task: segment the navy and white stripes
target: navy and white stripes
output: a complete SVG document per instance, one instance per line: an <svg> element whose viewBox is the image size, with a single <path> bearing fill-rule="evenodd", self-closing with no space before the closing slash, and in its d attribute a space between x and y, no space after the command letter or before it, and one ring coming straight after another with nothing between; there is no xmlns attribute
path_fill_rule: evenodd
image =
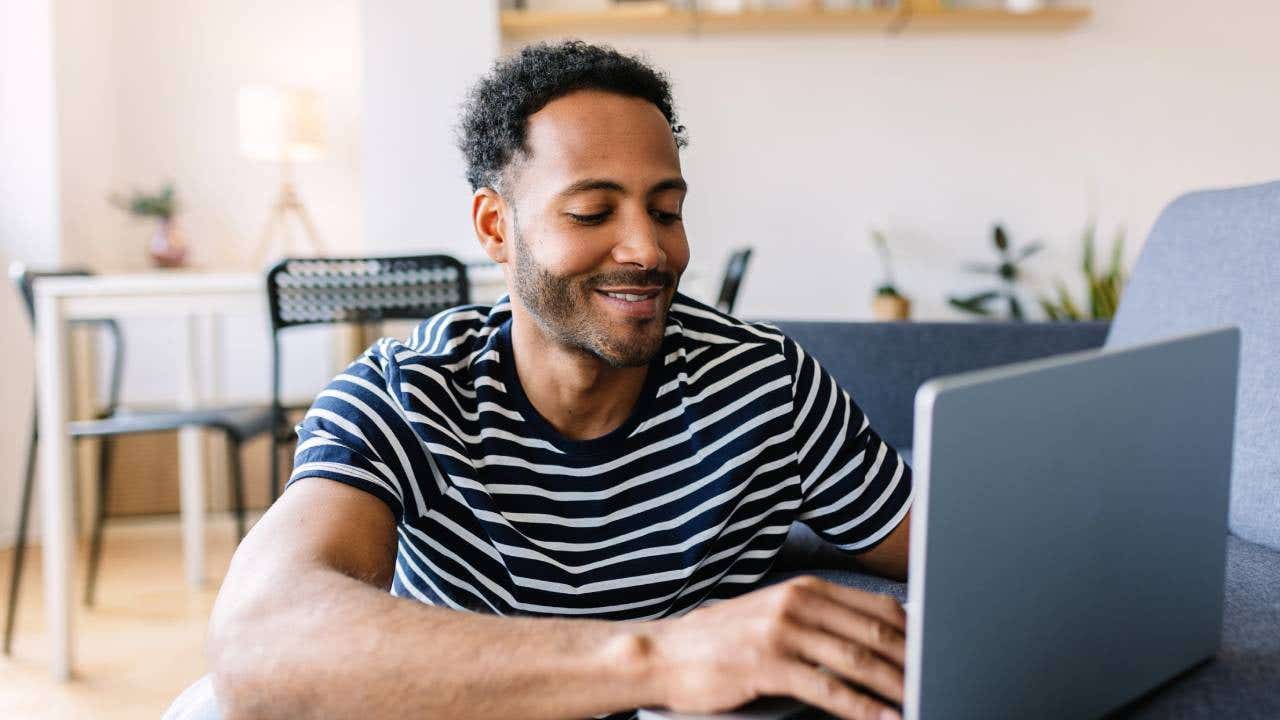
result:
<svg viewBox="0 0 1280 720"><path fill-rule="evenodd" d="M298 427L299 440L291 482L317 476L361 488L385 501L397 519L399 538L393 593L443 607L502 614L632 619L668 617L752 590L770 568L793 520L803 521L825 538L851 553L866 550L889 533L907 512L912 496L911 472L895 451L879 439L855 403L809 355L771 326L740 322L679 294L668 317L666 335L632 415L621 427L601 438L576 442L559 436L527 401L511 357L509 303L455 308L423 322L405 343L383 338L329 384Z"/></svg>

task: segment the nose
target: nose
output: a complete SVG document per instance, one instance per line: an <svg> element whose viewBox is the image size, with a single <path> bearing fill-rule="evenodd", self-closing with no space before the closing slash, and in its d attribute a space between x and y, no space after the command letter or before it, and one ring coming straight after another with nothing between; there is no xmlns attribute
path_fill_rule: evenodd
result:
<svg viewBox="0 0 1280 720"><path fill-rule="evenodd" d="M659 224L647 212L642 212L619 228L621 234L613 249L613 259L620 264L637 266L643 270L659 269L665 267L667 259L666 254L661 245L661 236Z"/></svg>

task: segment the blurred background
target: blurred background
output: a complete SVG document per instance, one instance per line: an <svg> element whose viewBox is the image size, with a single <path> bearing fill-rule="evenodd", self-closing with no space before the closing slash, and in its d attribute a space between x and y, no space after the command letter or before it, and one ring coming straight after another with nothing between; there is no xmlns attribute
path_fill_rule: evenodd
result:
<svg viewBox="0 0 1280 720"><path fill-rule="evenodd" d="M899 0L704 0L698 3L595 0L8 0L0 5L0 262L43 268L81 268L102 276L258 275L272 257L306 254L353 256L446 253L472 264L477 302L501 291L469 228L469 192L451 136L464 90L499 57L527 43L574 36L642 54L670 75L690 143L681 158L691 189L684 215L693 254L685 291L714 302L731 252L752 249L733 312L746 319L965 320L984 314L1017 322L1108 315L1159 209L1183 191L1272 180L1280 171L1280 101L1272 90L1280 57L1280 6L1269 0L1098 0L1091 2ZM177 523L179 452L173 434L125 438L104 471L115 474L110 497L95 499L91 455L80 453L77 528L87 528L97 502L110 510L98 605L78 615L77 681L69 685L47 676L38 553L28 559L12 655L0 659L0 717L154 716L201 671L203 622L234 542L226 491L210 477L208 567L198 591L183 585ZM0 335L9 339L0 400L0 568L9 571L30 434L35 372L31 323L18 292L0 292ZM266 320L252 315L215 321L200 372L228 402L263 402L270 389ZM136 406L160 406L176 399L173 323L125 320L121 396ZM303 403L359 349L361 338L322 330L295 341L301 349L283 363L284 395ZM268 503L266 450L245 453L250 508ZM91 397L106 376L100 352L88 349L75 397ZM28 529L38 547L38 510Z"/></svg>

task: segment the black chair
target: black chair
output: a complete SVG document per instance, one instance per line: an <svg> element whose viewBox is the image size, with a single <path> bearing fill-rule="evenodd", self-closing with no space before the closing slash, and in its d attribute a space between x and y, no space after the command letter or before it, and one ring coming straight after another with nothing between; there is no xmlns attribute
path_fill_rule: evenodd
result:
<svg viewBox="0 0 1280 720"><path fill-rule="evenodd" d="M174 410L127 411L119 407L119 394L124 355L124 348L119 325L113 318L73 321L74 325L103 327L112 338L112 355L106 404L91 419L69 423L69 434L74 438L101 437L98 482L98 501L91 537L85 599L87 605L93 606L109 488L109 463L112 437L117 435L178 430L185 427L201 427L223 431L227 439L230 482L239 537L243 538L245 531L244 493L239 448L243 441L270 430L271 413L269 407L232 407ZM10 581L3 650L6 655L10 653L26 543L27 527L34 481L35 454L38 437L37 406L33 407L31 436L19 506L18 530ZM89 276L84 270L32 271L16 263L11 270L12 279L21 296L34 330L34 285L39 278Z"/></svg>
<svg viewBox="0 0 1280 720"><path fill-rule="evenodd" d="M738 249L732 253L727 264L716 305L717 309L725 313L732 313L740 287L752 253L752 247Z"/></svg>
<svg viewBox="0 0 1280 720"><path fill-rule="evenodd" d="M465 264L448 255L353 258L290 258L282 260L268 270L267 289L272 325L272 387L271 422L274 429L271 456L271 487L273 499L280 492L280 467L279 446L294 441L292 427L285 422L285 413L306 410L308 406L285 406L281 401L280 332L290 327L341 324L367 326L386 320L423 320L443 310L470 303L470 290Z"/></svg>

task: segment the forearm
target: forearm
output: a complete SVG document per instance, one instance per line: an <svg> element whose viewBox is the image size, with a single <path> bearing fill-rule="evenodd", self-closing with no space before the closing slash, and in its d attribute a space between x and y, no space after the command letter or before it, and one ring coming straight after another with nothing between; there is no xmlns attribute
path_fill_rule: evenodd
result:
<svg viewBox="0 0 1280 720"><path fill-rule="evenodd" d="M574 718L660 703L661 699L649 665L648 623L508 617L453 611L399 598L333 571L314 569L303 572L285 592L253 593L250 599L220 598L210 630L210 658L220 704L227 718L361 717Z"/></svg>

